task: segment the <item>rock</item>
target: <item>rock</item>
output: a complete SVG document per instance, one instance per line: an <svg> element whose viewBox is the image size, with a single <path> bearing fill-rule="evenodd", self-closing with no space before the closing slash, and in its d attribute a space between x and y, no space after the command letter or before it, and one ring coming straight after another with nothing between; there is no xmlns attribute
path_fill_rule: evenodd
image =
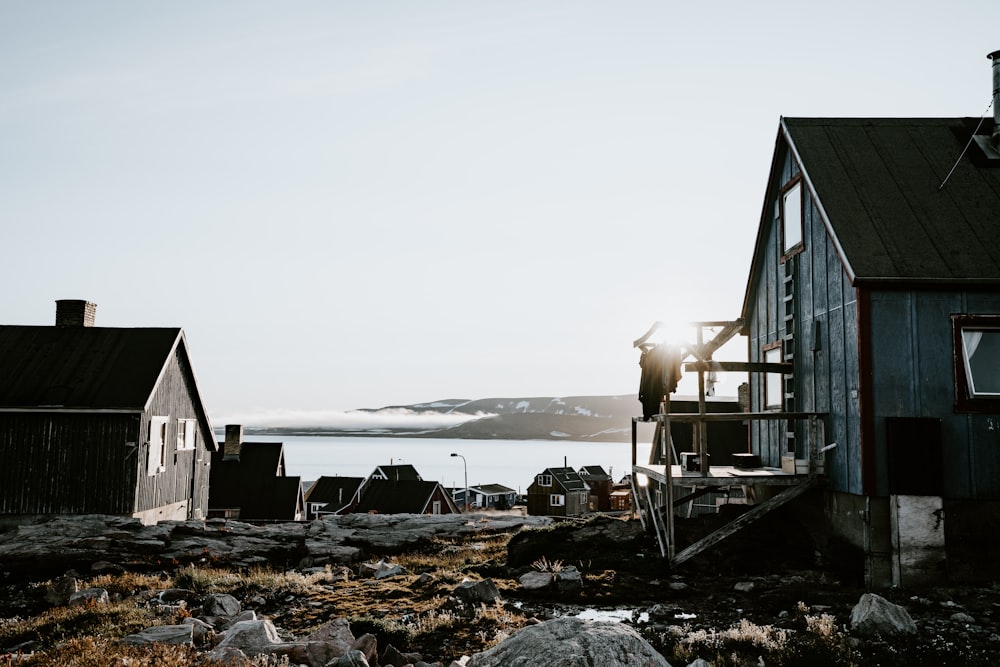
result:
<svg viewBox="0 0 1000 667"><path fill-rule="evenodd" d="M166 603L175 602L181 600L185 600L193 598L196 594L193 590L176 588L171 588L159 592L156 597L159 601Z"/></svg>
<svg viewBox="0 0 1000 667"><path fill-rule="evenodd" d="M755 589L755 584L752 582L737 582L733 587L734 591L746 593L751 592Z"/></svg>
<svg viewBox="0 0 1000 667"><path fill-rule="evenodd" d="M582 590L582 576L575 566L565 566L560 571L555 573L554 577L556 589L561 592L573 592Z"/></svg>
<svg viewBox="0 0 1000 667"><path fill-rule="evenodd" d="M379 567L373 576L377 580L399 576L408 574L405 568L397 564L390 565L390 564L384 562L380 562Z"/></svg>
<svg viewBox="0 0 1000 667"><path fill-rule="evenodd" d="M383 652L378 663L383 667L403 667L406 665L410 665L421 660L422 656L418 653L405 653L401 652L392 645L388 645Z"/></svg>
<svg viewBox="0 0 1000 667"><path fill-rule="evenodd" d="M436 580L434 576L426 572L419 575L417 579L413 582L412 586L417 587L424 587L431 584Z"/></svg>
<svg viewBox="0 0 1000 667"><path fill-rule="evenodd" d="M544 665L548 667L580 667L590 665L605 667L670 667L668 661L627 624L589 621L573 617L563 617L537 625L527 626L518 630L500 644L484 652L473 655L466 667L526 667L530 665Z"/></svg>
<svg viewBox="0 0 1000 667"><path fill-rule="evenodd" d="M500 597L498 589L491 579L486 579L479 581L466 580L459 584L453 592L454 595L464 602L474 604L482 602L485 603L491 603L495 601Z"/></svg>
<svg viewBox="0 0 1000 667"><path fill-rule="evenodd" d="M518 580L525 591L538 591L547 589L553 584L553 575L548 572L544 572L533 570L521 575Z"/></svg>
<svg viewBox="0 0 1000 667"><path fill-rule="evenodd" d="M241 613L242 609L241 603L234 596L227 594L208 594L203 598L202 603L203 614L207 616L220 616L230 618L235 617Z"/></svg>
<svg viewBox="0 0 1000 667"><path fill-rule="evenodd" d="M687 667L712 667L712 664L706 660L702 659L703 658L698 658L692 662L687 665Z"/></svg>
<svg viewBox="0 0 1000 667"><path fill-rule="evenodd" d="M182 624L191 625L192 631L193 641L195 645L201 645L207 642L215 633L214 628L206 622L196 618L190 617L182 619Z"/></svg>
<svg viewBox="0 0 1000 667"><path fill-rule="evenodd" d="M888 637L903 635L916 634L917 628L912 618L904 608L889 601L876 594L866 593L860 599L857 605L852 609L851 618L851 626L853 631L860 636L867 637L879 636Z"/></svg>
<svg viewBox="0 0 1000 667"><path fill-rule="evenodd" d="M105 605L109 603L109 599L108 592L102 588L90 588L77 591L77 592L71 595L68 602L69 606L92 603L92 604Z"/></svg>
<svg viewBox="0 0 1000 667"><path fill-rule="evenodd" d="M975 619L967 613L962 612L958 612L951 615L950 619L955 622L959 623L968 624L975 624Z"/></svg>
<svg viewBox="0 0 1000 667"><path fill-rule="evenodd" d="M326 623L306 637L306 641L316 641L325 642L337 647L339 651L339 655L343 655L355 648L356 639L350 629L349 621L345 618L337 618Z"/></svg>
<svg viewBox="0 0 1000 667"><path fill-rule="evenodd" d="M377 658L377 640L374 635L367 633L357 638L351 647L351 650L356 650L362 652L367 662L371 663L375 663Z"/></svg>
<svg viewBox="0 0 1000 667"><path fill-rule="evenodd" d="M222 641L217 645L216 649L223 649L228 647L237 648L249 656L265 654L269 654L275 646L282 643L272 622L268 620L259 620L255 621L244 621L236 623L229 628L224 634Z"/></svg>
<svg viewBox="0 0 1000 667"><path fill-rule="evenodd" d="M189 624L182 624L178 625L166 625L147 628L138 633L127 635L123 641L128 644L141 645L156 642L169 644L194 645L193 634L193 626Z"/></svg>
<svg viewBox="0 0 1000 667"><path fill-rule="evenodd" d="M45 600L49 603L54 605L61 606L68 604L72 596L79 591L79 585L76 577L69 575L64 575L51 583L47 588L45 594Z"/></svg>
<svg viewBox="0 0 1000 667"><path fill-rule="evenodd" d="M334 663L332 663L331 667L370 667L370 664L361 651L356 650L352 650L342 656Z"/></svg>

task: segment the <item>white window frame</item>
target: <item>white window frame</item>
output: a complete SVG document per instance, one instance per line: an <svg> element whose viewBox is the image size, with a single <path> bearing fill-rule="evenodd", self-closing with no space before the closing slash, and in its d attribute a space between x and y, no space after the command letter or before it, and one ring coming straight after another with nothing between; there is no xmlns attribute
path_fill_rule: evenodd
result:
<svg viewBox="0 0 1000 667"><path fill-rule="evenodd" d="M548 487L552 487L552 475L548 474L540 474L536 476L536 482L539 486Z"/></svg>
<svg viewBox="0 0 1000 667"><path fill-rule="evenodd" d="M153 476L166 470L166 465L167 435L168 431L169 417L163 417L155 416L150 419L149 436L149 443L147 463L147 476Z"/></svg>
<svg viewBox="0 0 1000 667"><path fill-rule="evenodd" d="M177 451L189 451L195 449L196 445L197 421L193 419L177 419Z"/></svg>
<svg viewBox="0 0 1000 667"><path fill-rule="evenodd" d="M780 373L773 373L769 372L765 373L764 384L764 406L765 410L781 410L784 404L783 398L783 375ZM780 363L782 360L782 348L777 346L763 350L763 359L765 363Z"/></svg>
<svg viewBox="0 0 1000 667"><path fill-rule="evenodd" d="M972 360L978 350L985 349L980 347L984 338L988 336L993 340L1000 335L1000 328L993 328L973 325L961 328L961 355L967 383L969 398L1000 398L1000 378L989 378L993 386L989 390L985 389L986 379L981 371L977 373L974 369ZM976 378L977 374L980 379L980 388L977 388ZM1000 374L1000 368L997 368L998 374Z"/></svg>
<svg viewBox="0 0 1000 667"><path fill-rule="evenodd" d="M781 215L782 244L783 254L787 254L797 247L803 245L804 241L803 220L803 199L802 180L797 180L782 194Z"/></svg>
<svg viewBox="0 0 1000 667"><path fill-rule="evenodd" d="M565 496L561 494L550 494L550 500L549 504L553 507L560 507L565 506Z"/></svg>

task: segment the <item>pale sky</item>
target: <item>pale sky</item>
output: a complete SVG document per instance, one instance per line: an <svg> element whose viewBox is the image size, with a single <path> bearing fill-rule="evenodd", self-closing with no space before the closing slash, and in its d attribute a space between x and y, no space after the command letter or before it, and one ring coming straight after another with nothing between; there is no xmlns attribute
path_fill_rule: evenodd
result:
<svg viewBox="0 0 1000 667"><path fill-rule="evenodd" d="M57 298L96 301L98 326L180 326L185 330L203 398L215 422L260 412L342 410L454 398L625 394L637 392L640 367L632 342L656 320L726 320L739 316L780 116L977 117L986 112L992 92L989 52L1000 48L1000 2L865 2L471 1L267 1L0 0L0 321L7 324L51 325Z"/></svg>

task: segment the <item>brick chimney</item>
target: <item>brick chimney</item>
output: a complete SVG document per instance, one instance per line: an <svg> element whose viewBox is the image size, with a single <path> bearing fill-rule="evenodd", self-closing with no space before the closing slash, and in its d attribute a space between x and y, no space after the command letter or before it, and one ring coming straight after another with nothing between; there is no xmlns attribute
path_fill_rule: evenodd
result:
<svg viewBox="0 0 1000 667"><path fill-rule="evenodd" d="M223 460L239 460L244 436L244 429L242 425L226 425L225 430L225 438L223 452Z"/></svg>
<svg viewBox="0 0 1000 667"><path fill-rule="evenodd" d="M83 300L57 300L56 319L55 326L60 327L94 327L95 323L96 309L96 304Z"/></svg>

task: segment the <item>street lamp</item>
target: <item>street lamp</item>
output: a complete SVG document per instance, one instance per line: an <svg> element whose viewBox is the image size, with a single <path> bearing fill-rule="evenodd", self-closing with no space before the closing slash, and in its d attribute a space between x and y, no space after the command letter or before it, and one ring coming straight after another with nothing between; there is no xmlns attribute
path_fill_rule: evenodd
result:
<svg viewBox="0 0 1000 667"><path fill-rule="evenodd" d="M453 457L458 457L462 458L463 462L463 467L465 478L464 507L464 512L467 513L469 509L469 492L466 460L464 456L460 454L456 453L451 453L450 456Z"/></svg>

